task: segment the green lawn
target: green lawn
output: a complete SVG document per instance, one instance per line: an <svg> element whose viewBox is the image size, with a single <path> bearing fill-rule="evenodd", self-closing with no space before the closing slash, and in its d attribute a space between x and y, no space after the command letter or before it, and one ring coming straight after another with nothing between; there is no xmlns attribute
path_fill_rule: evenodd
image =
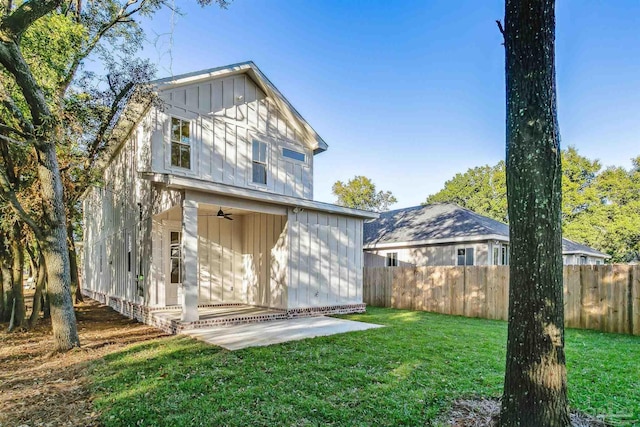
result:
<svg viewBox="0 0 640 427"><path fill-rule="evenodd" d="M383 328L231 352L184 337L174 337L148 342L108 356L92 368L94 403L106 426L137 425L169 426L216 425L233 426L424 425L437 418L454 398L475 396L498 397L502 388L507 323L391 309L368 308L367 314L343 316L350 319L387 325ZM571 406L587 413L606 415L609 421L621 425L640 423L640 338L569 329L566 334Z"/></svg>

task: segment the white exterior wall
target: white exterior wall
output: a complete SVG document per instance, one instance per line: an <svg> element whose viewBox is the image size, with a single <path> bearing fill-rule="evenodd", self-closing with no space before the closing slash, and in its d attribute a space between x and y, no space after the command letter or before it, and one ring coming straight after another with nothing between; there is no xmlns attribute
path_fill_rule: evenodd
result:
<svg viewBox="0 0 640 427"><path fill-rule="evenodd" d="M304 145L301 134L276 108L273 104L247 75L238 75L215 79L207 82L168 89L159 95L167 105L163 112L153 108L149 114L153 123L148 125L153 130L149 132L153 157L150 167L152 172L180 175L226 184L308 199L313 199L313 151ZM185 169L171 166L171 156L170 126L171 116L190 121L191 153L191 169ZM267 143L267 185L253 184L252 179L252 149L253 139ZM284 147L306 154L304 162L286 158L281 154Z"/></svg>
<svg viewBox="0 0 640 427"><path fill-rule="evenodd" d="M237 217L232 221L220 219L214 216L202 216L198 218L198 275L199 281L198 304L223 303L246 303L245 295L243 291L243 273L242 269L243 257L242 237L243 229L243 217Z"/></svg>
<svg viewBox="0 0 640 427"><path fill-rule="evenodd" d="M589 256L578 254L568 254L563 256L563 265L582 265L581 259L582 256L586 256L586 261L583 265L588 265L603 264L607 261L605 259L598 257Z"/></svg>
<svg viewBox="0 0 640 427"><path fill-rule="evenodd" d="M133 132L128 139L116 153L104 172L103 181L100 185L89 189L83 201L84 223L84 266L83 287L90 290L104 293L135 302L142 302L144 298L144 289L143 284L150 266L151 249L149 236L150 230L150 184L139 179L137 172L136 147L139 132ZM144 276L138 288L138 275ZM138 205L142 199L148 202Z"/></svg>
<svg viewBox="0 0 640 427"><path fill-rule="evenodd" d="M365 267L385 267L387 254L394 252L398 254L398 266L453 266L457 265L457 249L474 248L474 265L488 265L490 260L489 251L488 252L489 244L486 242L476 242L464 244L438 245L421 247L384 249L375 250L365 249Z"/></svg>
<svg viewBox="0 0 640 427"><path fill-rule="evenodd" d="M289 239L290 243L289 254L288 308L302 308L322 306L362 303L362 279L363 257L360 242L362 242L363 222L361 218L329 214L305 209L297 214L289 209Z"/></svg>
<svg viewBox="0 0 640 427"><path fill-rule="evenodd" d="M242 216L244 223L243 288L247 304L283 309L287 309L287 281L288 249L287 220L286 216L256 213Z"/></svg>

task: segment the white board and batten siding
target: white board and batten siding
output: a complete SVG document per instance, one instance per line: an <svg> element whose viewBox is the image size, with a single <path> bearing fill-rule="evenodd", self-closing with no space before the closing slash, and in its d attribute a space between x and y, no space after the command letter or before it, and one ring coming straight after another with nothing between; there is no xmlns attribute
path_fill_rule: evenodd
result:
<svg viewBox="0 0 640 427"><path fill-rule="evenodd" d="M151 134L151 152L154 153L150 167L152 172L182 175L213 182L254 189L312 200L313 196L313 152L302 140L301 133L275 106L248 75L237 75L190 85L167 89L159 93L166 105L163 111L155 109L150 112L154 122L154 130ZM172 117L190 121L191 152L190 169L171 166L171 152L170 129ZM253 184L252 179L252 148L254 139L267 144L267 185ZM283 149L290 149L304 154L304 161L296 160L283 156Z"/></svg>
<svg viewBox="0 0 640 427"><path fill-rule="evenodd" d="M139 179L137 172L136 145L138 136L138 132L133 132L122 146L114 154L103 175L103 182L89 189L83 199L84 223L84 239L83 288L137 302L143 301L137 281L139 275L145 276L150 266L148 262L151 248L141 243L149 240L145 238L150 231L147 208L151 203L138 204L139 201L149 200L150 184Z"/></svg>
<svg viewBox="0 0 640 427"><path fill-rule="evenodd" d="M287 290L288 236L287 217L282 215L274 215L262 213L254 213L241 216L244 226L243 288L246 296L246 303L258 306L287 309Z"/></svg>
<svg viewBox="0 0 640 427"><path fill-rule="evenodd" d="M289 214L290 233L288 298L290 309L362 303L362 282L363 254L361 249L363 222L361 218L326 213L310 210L295 213L290 209Z"/></svg>

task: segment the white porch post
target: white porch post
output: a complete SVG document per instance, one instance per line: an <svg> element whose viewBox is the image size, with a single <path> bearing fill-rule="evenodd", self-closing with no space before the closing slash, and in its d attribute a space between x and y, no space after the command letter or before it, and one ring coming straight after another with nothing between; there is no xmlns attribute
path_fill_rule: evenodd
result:
<svg viewBox="0 0 640 427"><path fill-rule="evenodd" d="M199 321L198 306L198 236L197 232L198 228L197 202L190 200L184 200L182 211L182 243L184 268L182 280L183 292L182 313L181 320L187 322Z"/></svg>

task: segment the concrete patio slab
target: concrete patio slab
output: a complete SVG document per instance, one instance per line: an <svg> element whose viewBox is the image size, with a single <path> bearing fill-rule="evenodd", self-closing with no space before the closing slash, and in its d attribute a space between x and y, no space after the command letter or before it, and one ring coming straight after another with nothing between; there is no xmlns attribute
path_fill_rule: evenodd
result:
<svg viewBox="0 0 640 427"><path fill-rule="evenodd" d="M213 327L183 331L182 333L229 350L235 350L257 346L264 346L315 337L384 327L380 325L321 316L316 317L310 317L245 324Z"/></svg>

